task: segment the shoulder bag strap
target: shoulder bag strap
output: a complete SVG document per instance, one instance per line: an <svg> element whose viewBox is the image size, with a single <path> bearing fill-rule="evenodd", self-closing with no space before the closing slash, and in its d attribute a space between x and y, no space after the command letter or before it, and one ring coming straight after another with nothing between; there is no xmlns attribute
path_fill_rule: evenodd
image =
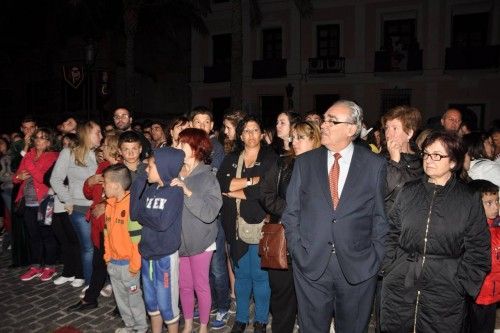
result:
<svg viewBox="0 0 500 333"><path fill-rule="evenodd" d="M239 156L236 173L236 178L241 178L241 174L244 160L243 153L242 151ZM236 201L237 214L239 217L240 213L240 205L241 199L235 199Z"/></svg>

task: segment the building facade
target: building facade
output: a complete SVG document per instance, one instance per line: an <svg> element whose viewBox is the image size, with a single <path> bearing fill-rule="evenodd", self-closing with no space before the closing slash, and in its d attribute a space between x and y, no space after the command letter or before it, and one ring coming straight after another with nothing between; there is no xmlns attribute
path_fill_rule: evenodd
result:
<svg viewBox="0 0 500 333"><path fill-rule="evenodd" d="M367 124L373 124L392 106L409 103L422 111L425 119L439 116L450 106L459 106L476 118L478 127L486 129L494 118L500 118L500 0L461 1L457 0L401 0L395 1L373 0L313 0L313 13L304 18L291 0L260 0L259 4L263 21L255 28L250 27L250 10L248 1L242 1L243 33L243 108L248 112L262 116L269 125L273 123L277 114L292 107L302 113L314 110L321 113L337 99L351 99L356 101L364 108ZM212 13L206 18L211 34L205 37L193 31L191 42L191 77L192 105L209 104L218 118L230 105L231 1L213 0Z"/></svg>

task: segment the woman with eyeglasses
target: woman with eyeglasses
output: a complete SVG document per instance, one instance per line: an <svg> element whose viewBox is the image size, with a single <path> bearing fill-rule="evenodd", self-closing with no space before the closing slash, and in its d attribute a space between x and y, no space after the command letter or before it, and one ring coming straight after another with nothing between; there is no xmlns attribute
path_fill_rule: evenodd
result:
<svg viewBox="0 0 500 333"><path fill-rule="evenodd" d="M17 171L13 177L13 183L21 183L15 202L23 206L23 214L25 227L28 233L28 237L29 251L31 259L31 265L27 272L21 275L20 279L23 281L28 281L38 277L42 281L50 281L57 273L55 268L57 253L57 243L51 225L44 225L44 223L39 221L39 212L42 202L48 196L49 187L44 184L44 175L50 169L57 159L59 154L56 150L55 143L55 137L53 131L48 128L38 128L33 135L33 146L23 158Z"/></svg>
<svg viewBox="0 0 500 333"><path fill-rule="evenodd" d="M462 166L464 158L464 150L460 139L454 134L440 131L429 134L422 146L424 177L407 183L401 189L389 214L390 229L386 243L386 251L382 272L384 276L382 284L381 315L381 331L386 332L462 332L467 325L467 299L476 297L486 274L491 269L490 239L480 194L471 192L459 179L456 174Z"/></svg>
<svg viewBox="0 0 500 333"><path fill-rule="evenodd" d="M320 130L315 122L307 121L300 121L292 126L291 133L291 149L289 153L280 157L276 164L263 176L261 186L261 203L266 211L271 215L270 223L280 223L281 216L286 206L286 193L291 178L295 160L296 157L311 150L321 146L321 137ZM271 331L274 333L292 333L294 329L297 311L297 303L294 286L292 267L289 259L288 269L284 270L268 269L271 292L270 308L273 317Z"/></svg>
<svg viewBox="0 0 500 333"><path fill-rule="evenodd" d="M261 145L262 137L262 129L260 121L254 117L248 115L238 124L237 133L238 147L233 153L226 155L217 173L218 178L223 196L222 217L222 223L229 246L235 274L236 309L236 319L231 332L236 333L243 333L248 325L250 300L252 293L255 303L255 317L253 325L255 333L265 333L268 320L270 292L268 272L262 269L257 243L247 243L242 240L239 232L237 218L238 214L237 201L239 199L239 214L249 224L254 225L263 222L267 214L260 204L260 179L276 162L277 156L271 148ZM242 174L237 175L239 168Z"/></svg>

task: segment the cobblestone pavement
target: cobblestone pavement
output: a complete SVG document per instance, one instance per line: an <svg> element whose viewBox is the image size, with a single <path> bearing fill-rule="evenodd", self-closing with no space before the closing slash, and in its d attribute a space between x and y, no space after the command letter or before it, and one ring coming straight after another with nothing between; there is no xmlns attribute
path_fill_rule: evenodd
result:
<svg viewBox="0 0 500 333"><path fill-rule="evenodd" d="M20 275L25 272L27 268L9 268L10 263L10 251L0 254L0 333L14 332L25 333L39 332L44 333L52 332L61 327L70 325L85 333L104 333L113 332L117 328L123 326L121 319L112 315L115 305L113 297L107 298L99 296L99 308L82 312L70 312L65 309L79 301L80 288L73 288L69 283L58 286L54 285L52 281L42 282L37 279L24 282L19 279ZM234 313L224 328L210 331L221 333L229 333L234 320ZM195 333L199 324L195 319ZM253 332L251 325L245 332ZM60 272L61 267L57 267ZM271 332L270 327L267 332Z"/></svg>
<svg viewBox="0 0 500 333"><path fill-rule="evenodd" d="M81 288L74 288L69 284L57 286L51 281L45 282L35 279L25 282L21 281L19 277L27 268L9 268L10 262L10 251L0 254L0 333L14 332L18 333L49 333L61 327L70 325L84 333L111 333L117 328L123 326L121 319L112 315L115 305L113 297L107 298L99 296L99 308L82 312L67 312L67 307L78 302ZM229 333L234 320L234 313L224 328L210 331L220 333ZM371 333L375 331L372 321L367 332ZM500 315L497 310L497 328L500 328ZM253 328L250 324L245 333L253 333ZM195 319L195 327L194 332L198 331L198 323ZM251 305L250 318L253 314L253 309ZM266 332L271 333L270 324Z"/></svg>

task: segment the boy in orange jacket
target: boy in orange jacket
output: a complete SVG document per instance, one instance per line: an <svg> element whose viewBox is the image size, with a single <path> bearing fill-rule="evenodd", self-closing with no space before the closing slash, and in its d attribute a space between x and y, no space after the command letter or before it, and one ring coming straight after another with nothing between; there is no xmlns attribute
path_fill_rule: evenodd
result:
<svg viewBox="0 0 500 333"><path fill-rule="evenodd" d="M468 184L475 192L481 192L483 205L491 237L491 248L492 262L491 271L486 277L479 293L475 300L471 305L470 314L470 333L489 333L493 332L495 328L497 303L500 301L500 231L499 205L499 188L494 184L486 180L473 180Z"/></svg>
<svg viewBox="0 0 500 333"><path fill-rule="evenodd" d="M125 324L125 328L119 328L114 332L146 332L148 328L144 303L140 286L140 278L141 258L138 247L141 235L141 225L135 221L131 221L129 216L130 210L130 194L128 190L131 184L131 173L124 164L115 164L105 169L103 173L104 180L103 184L104 192L107 198L105 213L104 245L105 249L104 258L111 281L114 294L120 313Z"/></svg>

